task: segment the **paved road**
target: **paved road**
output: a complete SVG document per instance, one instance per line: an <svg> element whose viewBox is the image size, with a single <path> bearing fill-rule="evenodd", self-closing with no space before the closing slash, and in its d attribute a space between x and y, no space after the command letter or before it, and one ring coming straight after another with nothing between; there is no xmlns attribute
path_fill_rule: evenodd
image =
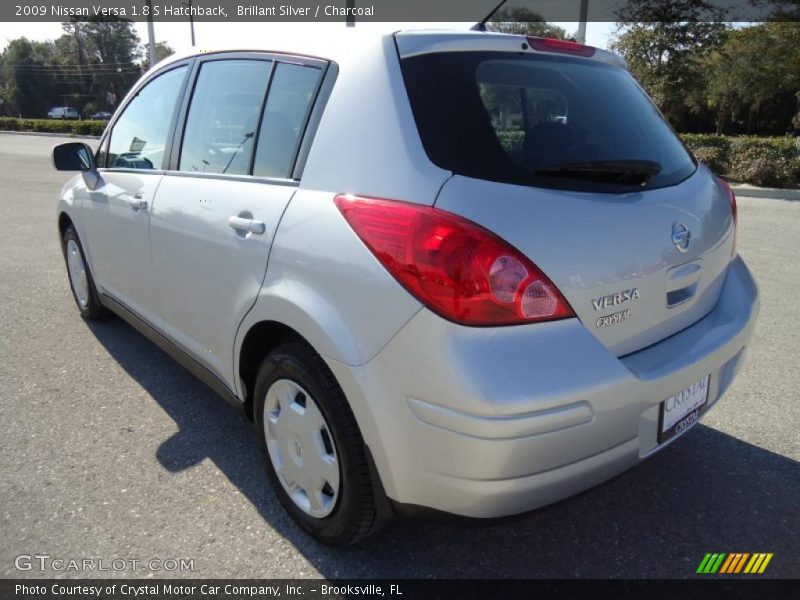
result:
<svg viewBox="0 0 800 600"><path fill-rule="evenodd" d="M55 234L54 203L64 177L50 169L48 151L54 138L0 135L0 576L39 575L13 569L15 555L41 553L64 558L193 558L196 577L689 577L706 551L766 551L776 553L766 575L800 577L800 403L797 392L800 382L800 202L741 199L740 251L756 272L763 294L763 311L745 368L723 403L677 444L612 482L532 516L484 527L419 523L394 527L357 547L331 550L307 539L285 516L266 484L249 424L160 351L120 320L95 325L82 322L72 302Z"/></svg>

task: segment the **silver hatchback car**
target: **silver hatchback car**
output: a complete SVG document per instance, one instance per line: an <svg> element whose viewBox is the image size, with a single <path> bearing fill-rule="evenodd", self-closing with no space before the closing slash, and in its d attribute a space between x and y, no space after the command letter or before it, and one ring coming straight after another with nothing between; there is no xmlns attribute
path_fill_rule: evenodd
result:
<svg viewBox="0 0 800 600"><path fill-rule="evenodd" d="M300 525L324 543L353 543L395 515L430 510L482 519L530 511L594 486L639 463L689 429L725 392L741 366L758 310L758 289L736 249L736 202L730 187L692 157L616 55L572 42L477 32L402 32L389 35L344 35L338 40L300 40L281 51L219 51L173 58L153 67L126 97L94 151L82 143L61 144L53 150L56 169L80 171L60 192L58 223L72 290L82 316L95 319L111 311L126 319L254 420L269 479L282 505Z"/></svg>

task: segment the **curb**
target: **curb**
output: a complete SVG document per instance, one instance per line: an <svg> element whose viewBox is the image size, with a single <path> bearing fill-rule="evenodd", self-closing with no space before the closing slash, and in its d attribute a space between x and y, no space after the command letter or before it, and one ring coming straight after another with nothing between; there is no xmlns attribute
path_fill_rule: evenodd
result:
<svg viewBox="0 0 800 600"><path fill-rule="evenodd" d="M737 197L745 197L786 200L791 201L800 201L800 189L769 188L759 187L748 184L731 184L731 187Z"/></svg>
<svg viewBox="0 0 800 600"><path fill-rule="evenodd" d="M0 130L0 134L36 136L43 137L77 138L93 139L97 140L101 137L85 134L81 134L58 132L38 132L16 131Z"/></svg>

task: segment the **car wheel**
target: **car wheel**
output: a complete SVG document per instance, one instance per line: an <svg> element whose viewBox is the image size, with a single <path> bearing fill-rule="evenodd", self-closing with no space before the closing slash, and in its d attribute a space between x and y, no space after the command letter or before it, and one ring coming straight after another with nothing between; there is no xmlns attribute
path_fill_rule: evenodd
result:
<svg viewBox="0 0 800 600"><path fill-rule="evenodd" d="M98 319L107 316L107 310L100 304L94 283L81 244L74 226L70 224L66 229L63 236L63 250L71 288L73 296L82 316L87 319Z"/></svg>
<svg viewBox="0 0 800 600"><path fill-rule="evenodd" d="M325 363L311 348L302 343L288 343L269 353L260 366L254 391L254 418L257 437L265 459L267 474L278 499L293 519L320 542L333 545L352 544L380 528L365 446L355 419L343 392Z"/></svg>

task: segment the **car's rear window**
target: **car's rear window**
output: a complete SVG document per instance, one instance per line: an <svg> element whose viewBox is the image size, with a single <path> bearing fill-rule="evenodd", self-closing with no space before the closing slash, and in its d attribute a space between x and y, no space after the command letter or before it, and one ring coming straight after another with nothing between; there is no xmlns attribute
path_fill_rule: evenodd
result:
<svg viewBox="0 0 800 600"><path fill-rule="evenodd" d="M462 175L488 180L528 185L584 190L619 191L630 188L630 183L621 184L569 173L553 175L552 170L562 166L626 161L656 163L661 168L645 182L637 182L636 187L657 188L676 184L695 172L694 161L657 109L625 69L590 60L537 54L516 55L497 52L463 52L420 55L402 59L402 70L415 118L426 151L434 164Z"/></svg>

